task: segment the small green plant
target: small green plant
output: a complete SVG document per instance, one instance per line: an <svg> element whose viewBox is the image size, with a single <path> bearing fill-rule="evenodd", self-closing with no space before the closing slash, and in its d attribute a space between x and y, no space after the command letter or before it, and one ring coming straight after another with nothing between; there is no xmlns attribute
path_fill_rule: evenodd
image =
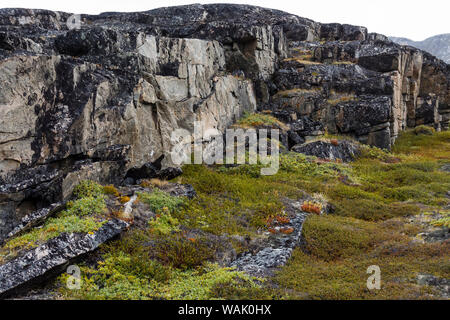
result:
<svg viewBox="0 0 450 320"><path fill-rule="evenodd" d="M432 221L431 224L438 227L443 227L450 228L450 211L443 211L445 212L441 212L442 218Z"/></svg>
<svg viewBox="0 0 450 320"><path fill-rule="evenodd" d="M248 128L265 126L278 128L283 130L287 130L289 128L285 124L274 117L268 114L258 113L251 113L253 114L246 113L233 127L239 127Z"/></svg>
<svg viewBox="0 0 450 320"><path fill-rule="evenodd" d="M149 221L149 225L151 229L151 231L157 234L162 235L170 234L171 233L180 231L179 226L179 220L171 216L170 211L169 213L167 207L164 207L163 210L165 212L160 215L157 215L156 219L152 220Z"/></svg>
<svg viewBox="0 0 450 320"><path fill-rule="evenodd" d="M84 217L84 218L64 212L63 212L61 216L49 219L42 228L35 229L25 234L15 238L6 243L1 249L0 251L16 251L19 249L25 249L35 247L42 243L54 238L58 236L62 233L95 232L103 225L104 221L100 221L92 217Z"/></svg>
<svg viewBox="0 0 450 320"><path fill-rule="evenodd" d="M205 262L213 259L215 251L207 239L188 239L179 234L173 234L157 240L154 250L156 258L164 264L178 269L185 270L200 266Z"/></svg>
<svg viewBox="0 0 450 320"><path fill-rule="evenodd" d="M179 206L184 202L184 198L180 197L171 196L169 193L162 191L158 189L154 189L151 193L147 193L143 192L138 194L139 200L148 205L152 211L156 212L160 212L166 207L170 213L172 212Z"/></svg>
<svg viewBox="0 0 450 320"><path fill-rule="evenodd" d="M86 197L97 197L101 196L104 192L104 187L99 184L98 183L91 180L83 180L74 188L73 193L73 194L75 198L80 199Z"/></svg>
<svg viewBox="0 0 450 320"><path fill-rule="evenodd" d="M101 214L105 212L106 208L105 200L102 195L97 197L89 196L73 201L69 201L67 204L67 208L66 210L67 214L72 215L84 216L94 214Z"/></svg>

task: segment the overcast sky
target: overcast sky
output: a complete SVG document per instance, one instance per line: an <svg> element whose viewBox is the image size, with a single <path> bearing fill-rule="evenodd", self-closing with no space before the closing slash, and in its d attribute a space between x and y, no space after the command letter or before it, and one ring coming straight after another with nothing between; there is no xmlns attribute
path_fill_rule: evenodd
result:
<svg viewBox="0 0 450 320"><path fill-rule="evenodd" d="M450 33L450 0L444 0L321 0L274 0L248 1L244 0L238 1L206 1L196 0L189 1L175 0L75 0L71 1L63 0L0 0L0 8L14 7L31 8L38 8L78 13L86 13L95 14L107 11L144 11L159 7L195 3L244 3L283 10L300 16L309 18L319 22L335 22L366 26L370 32L376 32L391 36L398 36L405 37L418 41L437 34Z"/></svg>

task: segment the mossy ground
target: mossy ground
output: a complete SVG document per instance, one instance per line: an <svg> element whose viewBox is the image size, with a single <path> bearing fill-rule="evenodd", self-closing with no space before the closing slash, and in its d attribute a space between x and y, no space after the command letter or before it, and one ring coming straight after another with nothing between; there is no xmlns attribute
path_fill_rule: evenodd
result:
<svg viewBox="0 0 450 320"><path fill-rule="evenodd" d="M83 266L85 284L80 291L61 289L61 294L66 298L116 299L125 298L244 299L376 299L429 298L432 288L416 285L417 273L425 273L444 278L450 278L449 242L423 243L414 237L421 232L420 227L409 222L409 216L426 211L437 210L449 204L446 193L450 188L450 174L439 169L450 162L450 131L429 135L407 132L401 135L391 153L374 148L365 147L361 158L352 164L326 162L293 153L281 154L279 172L272 176L260 176L260 165L244 165L236 167L192 165L183 167L184 173L176 182L193 184L198 196L193 199L174 204L172 199L165 204L158 201L159 217L150 223L148 230L128 233L123 239L102 247L103 257L96 267ZM274 277L261 282L234 271L211 264L215 250L205 237L186 235L185 230L198 230L204 234L254 236L261 230L266 230L268 218L284 214L284 199L303 199L305 192L327 199L334 209L332 213L320 216L311 214L303 226L303 246L296 249L288 264L279 270ZM378 265L381 270L381 290L369 291L366 286L367 277L366 270L371 265ZM234 242L235 249L239 252L247 249ZM146 195L141 199L153 198Z"/></svg>

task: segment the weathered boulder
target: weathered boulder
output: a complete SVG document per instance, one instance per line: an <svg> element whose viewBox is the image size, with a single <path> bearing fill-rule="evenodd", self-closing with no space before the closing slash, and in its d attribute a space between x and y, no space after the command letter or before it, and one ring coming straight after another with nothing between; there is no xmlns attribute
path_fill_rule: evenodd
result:
<svg viewBox="0 0 450 320"><path fill-rule="evenodd" d="M353 161L358 157L361 151L359 145L356 143L344 140L342 141L335 141L335 143L330 142L326 141L317 141L295 146L290 150L312 156L315 156L321 159L326 159L331 161L340 160L344 162L348 162Z"/></svg>

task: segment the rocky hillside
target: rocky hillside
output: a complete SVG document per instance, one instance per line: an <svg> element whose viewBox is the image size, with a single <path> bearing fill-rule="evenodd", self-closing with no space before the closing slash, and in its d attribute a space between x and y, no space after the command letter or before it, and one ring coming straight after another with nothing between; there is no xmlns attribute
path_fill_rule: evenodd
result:
<svg viewBox="0 0 450 320"><path fill-rule="evenodd" d="M437 131L448 130L450 118L450 65L416 48L397 45L382 35L369 33L365 27L335 24L322 24L280 11L241 5L190 5L133 13L106 13L95 16L82 14L77 28L67 22L71 14L41 10L0 9L0 233L0 294L10 294L45 275L57 272L68 262L93 251L102 244L131 228L131 239L151 224L159 238L146 238L145 243L160 248L150 254L143 248L129 259L142 260L138 256L143 254L160 262L142 267L152 274L168 271L157 263L164 261L183 272L206 261L218 262L222 266L233 266L254 276L266 276L288 261L300 238L303 223L308 213L326 213L334 210L327 200L309 195L318 192L318 187L287 191L278 184L251 184L228 177L237 173L255 178L251 168L239 167L213 173L198 168L199 178L190 167L182 177L168 155L173 146L170 135L177 128L193 130L194 121L202 121L204 129L214 128L222 131L232 125L269 125L282 129L281 143L288 154L281 167L293 177L307 173L325 179L339 179L353 187L361 184L351 178L345 163L368 153L394 163L400 160L387 155L402 131L414 128ZM178 245L189 252L199 252L197 257L175 262L177 258L161 254ZM207 277L234 279L225 269L208 266ZM214 212L215 222L204 216L205 205L218 209ZM322 161L293 156L289 151L326 158ZM188 211L178 211L179 205L192 198ZM224 191L242 183L241 192ZM315 141L332 136L345 137L323 142ZM223 219L230 211L244 215ZM238 273L239 277L254 285L249 276ZM222 230L216 221L222 221L230 230ZM268 235L261 236L261 227L268 228ZM446 181L436 174L435 184ZM241 207L239 197L249 196ZM387 150L367 149L365 144ZM250 188L259 199L246 193ZM438 190L435 197L446 199ZM346 204L340 208L346 210L353 206ZM386 203L385 210L396 210ZM210 197L210 192L217 192L218 197ZM379 193L375 199L388 197ZM336 166L327 163L339 160ZM117 256L109 256L114 263Z"/></svg>
<svg viewBox="0 0 450 320"><path fill-rule="evenodd" d="M442 35L437 35L426 39L422 41L415 41L405 38L389 37L389 39L398 44L403 45L412 46L428 52L443 60L443 61L450 64L450 34L440 34Z"/></svg>

